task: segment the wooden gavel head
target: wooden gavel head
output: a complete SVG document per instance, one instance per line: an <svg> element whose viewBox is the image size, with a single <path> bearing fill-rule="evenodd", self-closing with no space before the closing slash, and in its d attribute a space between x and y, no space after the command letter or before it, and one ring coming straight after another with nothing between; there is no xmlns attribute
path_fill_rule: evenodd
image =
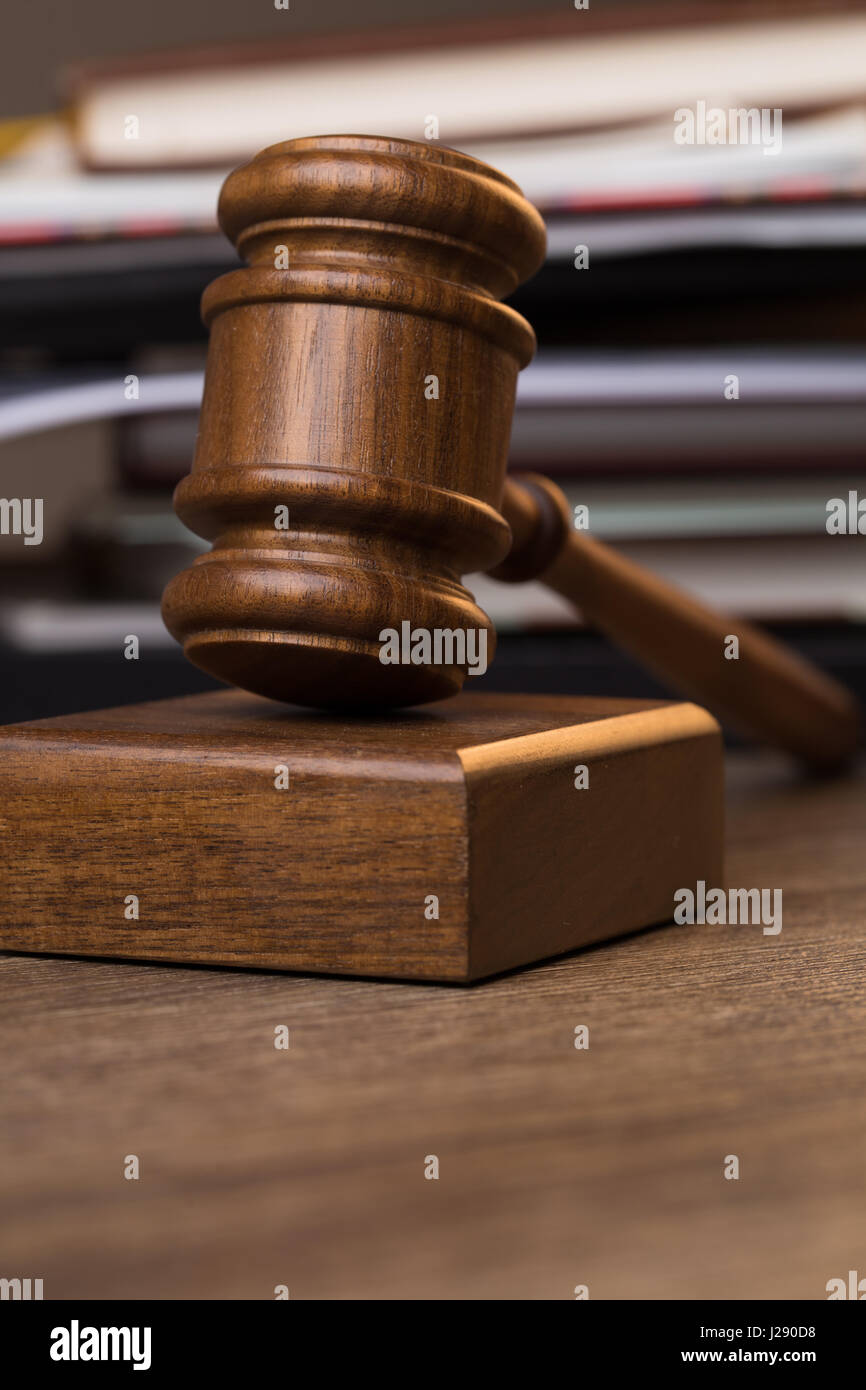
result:
<svg viewBox="0 0 866 1390"><path fill-rule="evenodd" d="M334 136L290 141L270 147L230 175L221 192L218 220L248 265L216 280L204 294L202 312L211 332L195 464L174 495L178 517L214 546L167 586L163 620L194 663L227 682L269 697L320 707L390 707L436 700L459 691L466 675L465 651L495 646L494 628L461 582L462 575L491 568L508 553L512 534L500 513L517 373L534 354L534 333L522 317L498 301L539 268L546 250L543 220L510 180L470 157L430 144L361 136ZM383 632L459 635L415 647L421 661L382 662Z"/></svg>

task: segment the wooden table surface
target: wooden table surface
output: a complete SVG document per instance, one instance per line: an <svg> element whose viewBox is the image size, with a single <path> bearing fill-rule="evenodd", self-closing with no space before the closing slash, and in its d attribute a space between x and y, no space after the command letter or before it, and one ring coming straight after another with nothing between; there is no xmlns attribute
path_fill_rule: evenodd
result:
<svg viewBox="0 0 866 1390"><path fill-rule="evenodd" d="M785 925L775 938L754 927L668 926L467 989L9 955L0 959L3 1073L0 1124L0 1277L43 1277L45 1298L271 1298L282 1283L295 1298L573 1298L576 1284L588 1285L591 1298L825 1298L826 1280L866 1266L866 779L806 785L773 756L729 759L729 886L783 888ZM290 1050L273 1047L277 1025L290 1027ZM122 1176L130 1153L141 1160L138 1182ZM740 1158L739 1181L722 1176L729 1154ZM579 1023L590 1028L589 1050L572 1045ZM424 1179L425 1157L436 1154L440 1179Z"/></svg>

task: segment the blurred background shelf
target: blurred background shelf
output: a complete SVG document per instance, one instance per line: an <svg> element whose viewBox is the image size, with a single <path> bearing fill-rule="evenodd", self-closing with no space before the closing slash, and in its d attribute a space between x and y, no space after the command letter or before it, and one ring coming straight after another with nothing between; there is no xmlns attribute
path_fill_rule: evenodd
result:
<svg viewBox="0 0 866 1390"><path fill-rule="evenodd" d="M365 8L358 36L345 33L351 6L242 14L227 0L183 11L157 0L144 38L135 18L95 4L101 24L60 22L46 51L51 75L6 72L0 153L0 498L44 498L44 536L40 546L0 533L0 719L9 720L209 688L162 631L157 609L162 586L202 545L173 519L170 491L191 464L206 342L197 304L205 285L238 262L215 224L216 196L227 166L263 145L316 129L369 129L367 118L388 116L389 133L423 139L436 112L440 139L496 163L540 203L550 233L547 265L512 301L536 328L540 354L520 380L510 466L552 472L595 533L731 613L766 622L866 698L866 537L827 534L827 504L833 497L866 497L866 17L862 3L605 4L582 11L529 4L442 4L434 22L385 0ZM538 586L512 588L474 577L470 582L502 633L487 688L640 695L666 693ZM782 109L782 146L769 156L761 145L678 145L673 137L675 110L696 103ZM141 637L141 660L122 659L126 633ZM138 139L126 140L117 115L137 114ZM203 31L211 37L204 53L183 46Z"/></svg>

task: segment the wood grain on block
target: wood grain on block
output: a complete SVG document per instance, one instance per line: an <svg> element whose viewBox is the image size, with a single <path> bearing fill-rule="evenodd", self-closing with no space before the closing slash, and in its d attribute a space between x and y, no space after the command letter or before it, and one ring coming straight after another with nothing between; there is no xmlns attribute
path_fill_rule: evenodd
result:
<svg viewBox="0 0 866 1390"><path fill-rule="evenodd" d="M464 694L445 705L372 720L293 710L241 692L215 693L9 726L0 730L0 793L6 825L0 852L5 889L0 904L0 943L5 949L464 982L672 918L674 891L698 880L721 881L722 755L718 728L710 716L694 705L612 699ZM589 787L575 787L577 765L587 767Z"/></svg>

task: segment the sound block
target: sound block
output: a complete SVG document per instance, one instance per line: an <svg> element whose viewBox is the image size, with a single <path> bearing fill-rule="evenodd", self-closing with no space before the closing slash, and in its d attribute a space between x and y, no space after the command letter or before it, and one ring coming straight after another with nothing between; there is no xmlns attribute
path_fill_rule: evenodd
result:
<svg viewBox="0 0 866 1390"><path fill-rule="evenodd" d="M593 698L463 694L444 704L375 719L306 712L233 690L7 726L0 730L0 947L10 950L457 982L466 982L671 919L677 888L722 880L722 739L712 716L692 704Z"/></svg>

